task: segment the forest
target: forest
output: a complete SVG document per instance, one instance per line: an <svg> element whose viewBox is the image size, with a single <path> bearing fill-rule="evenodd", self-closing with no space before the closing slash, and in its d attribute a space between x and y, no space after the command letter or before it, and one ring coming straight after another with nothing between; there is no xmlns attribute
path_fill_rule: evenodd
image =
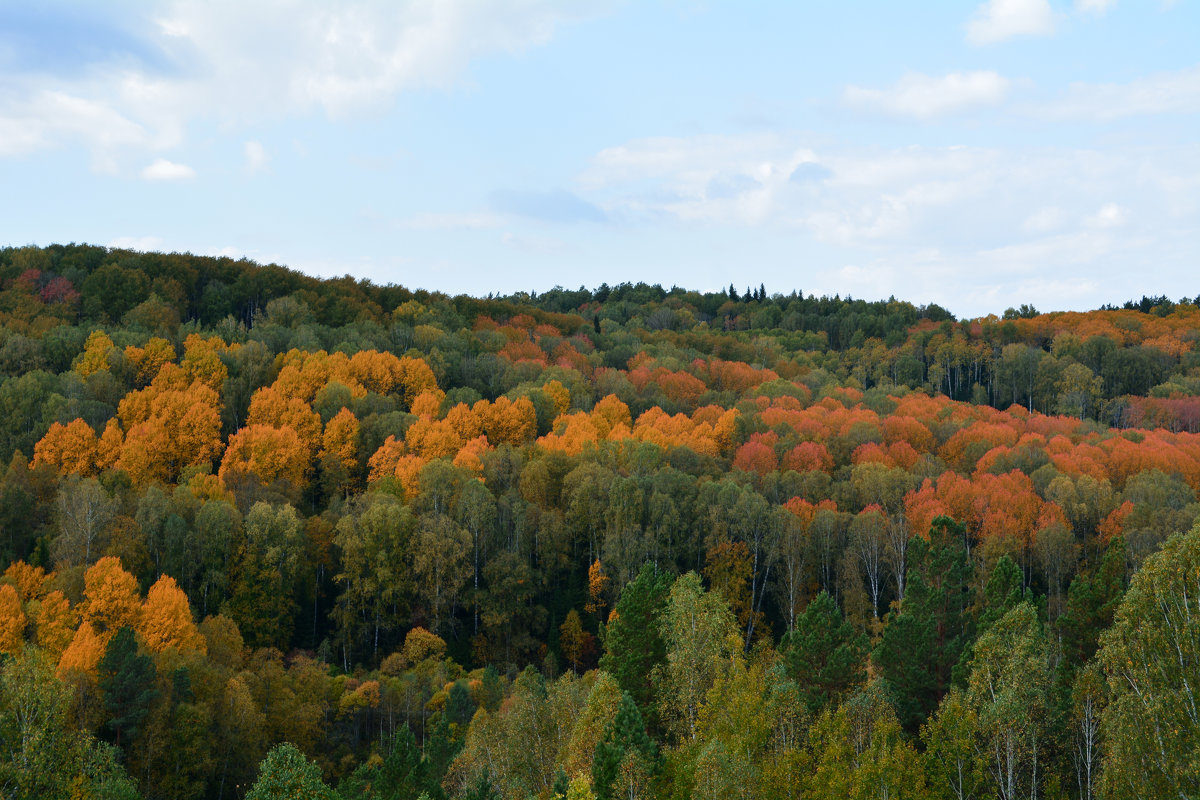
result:
<svg viewBox="0 0 1200 800"><path fill-rule="evenodd" d="M1200 525L1200 299L1147 297L1087 312L1039 313L1032 305L962 321L939 305L767 293L765 285L706 293L639 283L479 298L304 275L273 264L72 244L0 250L0 798L287 798L482 800L658 798L1115 798L1200 796Z"/></svg>

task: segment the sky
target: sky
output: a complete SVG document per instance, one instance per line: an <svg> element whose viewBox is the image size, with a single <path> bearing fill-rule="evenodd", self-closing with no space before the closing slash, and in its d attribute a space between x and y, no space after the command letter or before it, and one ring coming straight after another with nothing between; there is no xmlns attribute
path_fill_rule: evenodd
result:
<svg viewBox="0 0 1200 800"><path fill-rule="evenodd" d="M73 242L248 258L324 277L342 275L472 296L643 281L700 290L765 285L768 291L936 302L963 318L1029 303L1042 311L1091 308L1147 295L1194 297L1200 294L1200 17L1196 0L962 0L958 2L748 2L572 0L209 0L205 2L0 2L0 246Z"/></svg>

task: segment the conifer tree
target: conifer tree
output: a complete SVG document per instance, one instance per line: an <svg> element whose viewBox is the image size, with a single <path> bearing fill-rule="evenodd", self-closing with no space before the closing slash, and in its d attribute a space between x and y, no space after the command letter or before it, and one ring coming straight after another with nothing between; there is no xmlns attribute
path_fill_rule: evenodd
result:
<svg viewBox="0 0 1200 800"><path fill-rule="evenodd" d="M107 725L114 735L119 747L123 739L132 740L136 737L153 701L158 697L159 693L155 685L156 671L152 660L148 655L139 654L137 641L133 629L129 627L121 627L109 642L98 668L99 685L104 694L104 704L110 715Z"/></svg>

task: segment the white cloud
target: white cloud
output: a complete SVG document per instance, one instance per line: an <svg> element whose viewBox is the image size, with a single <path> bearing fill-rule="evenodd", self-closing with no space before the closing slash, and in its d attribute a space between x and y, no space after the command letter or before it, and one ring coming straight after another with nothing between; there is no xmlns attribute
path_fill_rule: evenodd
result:
<svg viewBox="0 0 1200 800"><path fill-rule="evenodd" d="M454 86L474 59L498 53L515 52L547 42L558 26L594 15L605 8L609 0L586 0L568 5L551 0L524 0L515 4L498 0L426 0L410 3L376 0L330 3L319 0L282 0L228 4L170 0L155 7L139 5L121 27L138 33L140 48L160 54L166 69L118 54L58 77L36 72L5 74L0 93L0 158L79 144L91 152L97 169L113 172L132 158L178 146L192 121L204 115L224 127L316 111L331 117L378 112L406 89Z"/></svg>
<svg viewBox="0 0 1200 800"><path fill-rule="evenodd" d="M1065 95L1053 102L1024 109L1031 115L1052 120L1076 120L1096 122L1105 122L1128 117L1172 113L1191 114L1200 113L1200 64L1183 70L1153 74L1123 83L1096 84L1076 83L1071 85Z"/></svg>
<svg viewBox="0 0 1200 800"><path fill-rule="evenodd" d="M259 172L266 167L268 160L268 155L263 145L257 141L250 140L245 142L243 147L244 153L246 171L252 174Z"/></svg>
<svg viewBox="0 0 1200 800"><path fill-rule="evenodd" d="M1116 0L1075 0L1074 6L1077 11L1088 13L1103 14L1116 5Z"/></svg>
<svg viewBox="0 0 1200 800"><path fill-rule="evenodd" d="M956 146L886 148L820 144L803 134L754 135L638 139L598 152L578 178L581 195L624 225L659 231L682 228L774 241L806 254L813 271L803 279L814 291L876 297L896 296L946 304L958 313L980 313L1024 302L1075 308L1118 300L1136 290L1132 276L1145 276L1145 264L1164 264L1160 282L1191 269L1200 237L1200 145L1084 149L1061 147L978 147ZM715 178L751 175L761 188L744 181L738 193L708 192ZM789 178L800 165L820 165L821 181L794 181Z"/></svg>
<svg viewBox="0 0 1200 800"><path fill-rule="evenodd" d="M1116 203L1111 202L1102 206L1096 213L1085 220L1087 225L1094 228L1104 229L1120 227L1127 221L1127 211Z"/></svg>
<svg viewBox="0 0 1200 800"><path fill-rule="evenodd" d="M1016 36L1047 35L1054 33L1054 16L1048 0L987 0L976 12L967 24L967 38L970 43L978 45L996 43Z"/></svg>
<svg viewBox="0 0 1200 800"><path fill-rule="evenodd" d="M189 166L160 158L144 168L140 174L143 179L154 181L165 181L189 179L195 176L195 171Z"/></svg>
<svg viewBox="0 0 1200 800"><path fill-rule="evenodd" d="M967 73L956 72L937 77L916 73L905 74L893 87L883 90L850 86L843 91L843 102L851 107L900 116L907 116L925 119L1000 103L1008 93L1010 81L993 71L976 71Z"/></svg>

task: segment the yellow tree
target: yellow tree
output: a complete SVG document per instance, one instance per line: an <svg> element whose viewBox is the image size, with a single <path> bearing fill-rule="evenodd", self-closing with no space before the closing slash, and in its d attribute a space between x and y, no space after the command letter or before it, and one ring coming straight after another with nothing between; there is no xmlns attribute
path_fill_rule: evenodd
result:
<svg viewBox="0 0 1200 800"><path fill-rule="evenodd" d="M83 419L76 419L65 425L54 421L43 438L35 444L31 467L35 468L44 464L52 465L62 474L71 473L86 476L94 474L97 464L97 438L94 430Z"/></svg>
<svg viewBox="0 0 1200 800"><path fill-rule="evenodd" d="M357 457L359 422L355 415L348 409L343 408L326 424L322 444L324 453L333 457L347 470L353 470L357 465Z"/></svg>
<svg viewBox="0 0 1200 800"><path fill-rule="evenodd" d="M21 601L15 588L9 584L1 584L0 589L0 652L14 654L20 651L24 644L27 618L21 606Z"/></svg>
<svg viewBox="0 0 1200 800"><path fill-rule="evenodd" d="M144 347L127 346L124 351L125 359L136 369L136 379L137 385L142 386L148 385L158 374L162 366L175 360L176 354L174 347L165 339L158 337L151 337Z"/></svg>
<svg viewBox="0 0 1200 800"><path fill-rule="evenodd" d="M32 566L22 561L15 561L5 571L3 577L15 587L22 602L26 602L32 599L37 599L42 597L46 590L48 582L53 575L47 575L44 569L39 566Z"/></svg>
<svg viewBox="0 0 1200 800"><path fill-rule="evenodd" d="M79 627L58 661L58 674L62 676L70 672L75 671L94 676L98 665L104 654L107 642L105 638L98 635L90 623L85 621Z"/></svg>
<svg viewBox="0 0 1200 800"><path fill-rule="evenodd" d="M186 596L171 576L163 575L149 589L140 617L140 624L138 629L148 649L154 652L160 652L168 648L175 648L181 651L191 650L202 653L206 650L205 642L194 624L190 607Z"/></svg>
<svg viewBox="0 0 1200 800"><path fill-rule="evenodd" d="M128 473L136 484L152 481L173 482L184 468L212 461L221 453L221 437L220 400L216 392L202 383L186 384L186 377L176 365L167 364L158 374L151 386L128 395L118 404L118 412L125 434L117 464Z"/></svg>
<svg viewBox="0 0 1200 800"><path fill-rule="evenodd" d="M247 426L268 425L277 428L290 428L295 431L310 454L315 454L321 444L321 418L304 400L293 397L288 397L271 387L264 387L255 392L250 403L247 419Z"/></svg>
<svg viewBox="0 0 1200 800"><path fill-rule="evenodd" d="M111 338L101 330L95 330L88 337L83 351L73 365L76 372L85 378L99 371L105 371L109 370L108 361L109 352L115 347Z"/></svg>
<svg viewBox="0 0 1200 800"><path fill-rule="evenodd" d="M76 624L76 616L62 592L54 589L41 600L36 619L36 640L40 648L52 660L57 662L74 637Z"/></svg>
<svg viewBox="0 0 1200 800"><path fill-rule="evenodd" d="M279 480L285 481L296 491L303 489L310 462L308 451L298 434L292 428L276 428L265 425L253 425L242 429L231 437L219 471L219 478L226 484L248 476L253 476L266 485Z"/></svg>
<svg viewBox="0 0 1200 800"><path fill-rule="evenodd" d="M83 621L93 627L96 633L105 640L121 627L137 628L141 612L141 605L136 578L124 569L119 558L108 556L98 560L85 574L84 601L78 606Z"/></svg>

